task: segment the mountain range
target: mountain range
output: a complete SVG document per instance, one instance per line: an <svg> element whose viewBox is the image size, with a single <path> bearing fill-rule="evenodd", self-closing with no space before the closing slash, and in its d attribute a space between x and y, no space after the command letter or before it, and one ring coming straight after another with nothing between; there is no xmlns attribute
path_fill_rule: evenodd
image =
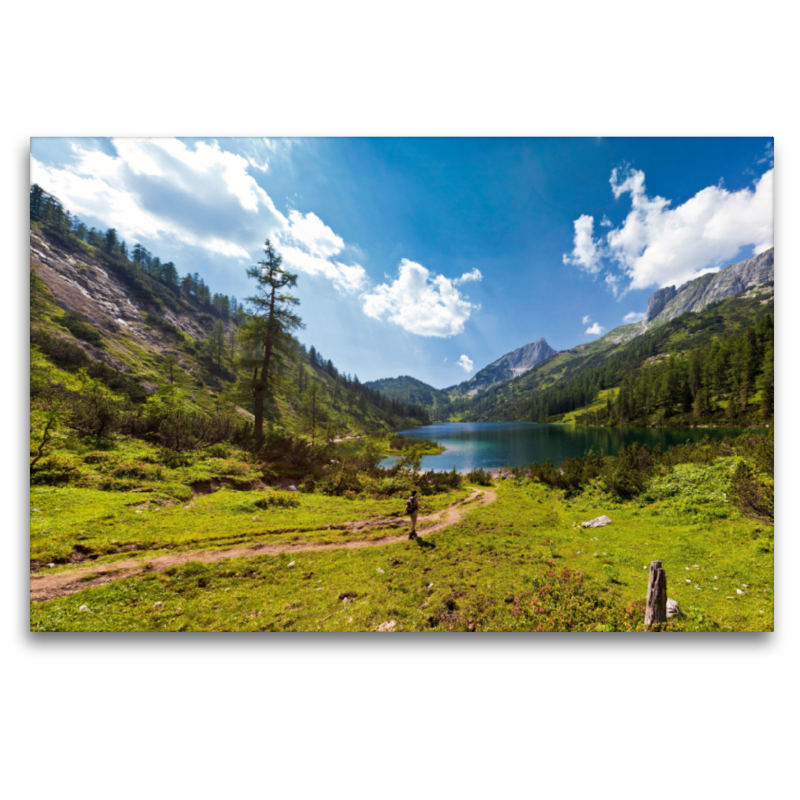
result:
<svg viewBox="0 0 800 800"><path fill-rule="evenodd" d="M556 351L543 338L508 353L480 370L468 381L440 390L409 376L369 382L365 385L407 402L420 402L444 412L448 400L457 403L456 407L465 411L470 401L489 392L514 393L517 389L531 391L554 383L564 376L572 377L578 367L574 359L611 351L688 313L698 314L713 304L735 297L758 297L761 306L771 302L774 294L774 247L754 257L731 265L717 272L703 275L680 286L663 287L652 294L648 300L648 310L643 320L616 328L595 340L564 351ZM537 375L529 375L535 368Z"/></svg>

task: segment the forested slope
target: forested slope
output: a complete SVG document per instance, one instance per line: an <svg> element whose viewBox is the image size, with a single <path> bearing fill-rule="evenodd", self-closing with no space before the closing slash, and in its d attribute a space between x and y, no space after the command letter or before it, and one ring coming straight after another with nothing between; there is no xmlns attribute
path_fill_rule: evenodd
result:
<svg viewBox="0 0 800 800"><path fill-rule="evenodd" d="M62 208L58 200L35 186L31 188L31 457L39 461L73 435L130 435L180 450L228 439L247 447L252 435L252 404L245 346L238 335L249 316L237 299L210 290L196 273L180 279L175 264L165 264L138 244L129 249L113 229L103 232L90 229ZM290 355L281 369L269 407L270 430L321 440L343 434L396 429L428 421L426 409L381 394L338 370L331 359L293 339Z"/></svg>
<svg viewBox="0 0 800 800"><path fill-rule="evenodd" d="M709 305L700 313L686 313L628 342L599 348L597 342L583 350L566 351L537 366L530 374L488 392L465 408L452 408L465 420L526 420L558 423L566 413L574 412L574 420L580 424L623 425L740 425L768 422L773 417L774 375L773 291L769 283L742 295ZM606 401L602 408L586 409L605 390Z"/></svg>

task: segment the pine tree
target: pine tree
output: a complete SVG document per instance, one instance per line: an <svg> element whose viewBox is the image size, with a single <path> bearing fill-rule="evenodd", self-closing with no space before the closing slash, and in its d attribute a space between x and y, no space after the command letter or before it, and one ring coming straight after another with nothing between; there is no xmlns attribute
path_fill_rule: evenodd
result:
<svg viewBox="0 0 800 800"><path fill-rule="evenodd" d="M250 346L255 357L249 365L249 383L254 405L255 422L254 431L257 447L263 440L263 428L265 409L271 423L271 405L276 388L276 379L280 368L290 355L293 348L292 331L304 327L300 317L290 309L299 304L299 300L287 292L297 285L297 275L284 271L281 257L267 239L264 246L265 259L247 270L247 276L256 280L256 293L247 299L254 310L244 326L243 337Z"/></svg>

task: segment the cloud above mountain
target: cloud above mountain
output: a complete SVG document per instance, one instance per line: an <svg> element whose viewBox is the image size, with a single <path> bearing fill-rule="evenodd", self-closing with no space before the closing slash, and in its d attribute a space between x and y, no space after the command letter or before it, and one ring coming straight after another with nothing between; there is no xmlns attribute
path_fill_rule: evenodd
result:
<svg viewBox="0 0 800 800"><path fill-rule="evenodd" d="M462 354L456 363L464 369L468 373L474 370L474 364L473 360L466 355Z"/></svg>
<svg viewBox="0 0 800 800"><path fill-rule="evenodd" d="M718 271L723 264L736 256L742 248L752 248L753 256L773 246L773 168L769 169L749 187L731 193L721 185L706 187L677 207L664 197L647 195L644 171L625 167L612 170L609 183L615 199L629 197L631 207L623 222L603 235L594 237L594 216L583 214L574 221L573 250L563 256L564 263L575 266L594 277L605 270L605 282L617 297L629 290L682 284L705 273ZM608 219L604 216L600 226L608 226Z"/></svg>
<svg viewBox="0 0 800 800"><path fill-rule="evenodd" d="M480 280L474 274L480 275L477 269L454 280L432 273L422 265L404 258L399 265L397 278L390 282L381 284L361 295L362 307L367 316L377 319L386 319L398 325L407 331L421 336L445 338L462 333L466 322L480 306L473 304L455 285L466 280Z"/></svg>

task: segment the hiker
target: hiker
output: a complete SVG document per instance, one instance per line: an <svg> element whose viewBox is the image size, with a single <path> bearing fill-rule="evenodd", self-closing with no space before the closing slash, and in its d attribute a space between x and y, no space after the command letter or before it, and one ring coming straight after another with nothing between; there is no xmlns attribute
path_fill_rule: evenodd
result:
<svg viewBox="0 0 800 800"><path fill-rule="evenodd" d="M406 512L410 515L411 521L411 530L408 539L417 539L416 528L416 522L419 508L419 504L416 496L418 491L413 490L406 503Z"/></svg>

